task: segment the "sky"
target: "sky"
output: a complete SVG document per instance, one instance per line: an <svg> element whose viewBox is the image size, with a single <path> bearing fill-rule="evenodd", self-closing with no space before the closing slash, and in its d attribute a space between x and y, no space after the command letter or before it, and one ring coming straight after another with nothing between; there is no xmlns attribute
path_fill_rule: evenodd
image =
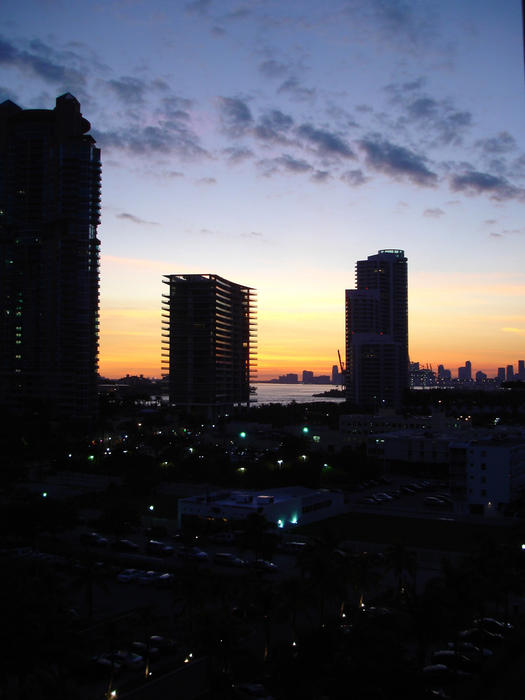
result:
<svg viewBox="0 0 525 700"><path fill-rule="evenodd" d="M258 290L259 379L289 372L329 373L340 349L344 359L344 289L354 287L355 262L384 248L404 249L409 265L409 348L411 361L456 369L467 361L493 377L497 368L525 358L525 186L524 75L520 1L512 0L327 0L323 3L306 0L90 0L3 0L0 6L0 101L9 98L24 108L53 108L58 94L74 93L102 151L101 296L100 373L113 379L129 373L160 377L162 275L211 272Z"/></svg>

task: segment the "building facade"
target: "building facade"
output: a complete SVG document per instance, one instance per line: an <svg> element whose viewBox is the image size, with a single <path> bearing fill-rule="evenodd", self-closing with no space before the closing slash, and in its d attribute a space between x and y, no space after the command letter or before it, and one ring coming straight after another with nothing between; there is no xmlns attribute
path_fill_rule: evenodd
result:
<svg viewBox="0 0 525 700"><path fill-rule="evenodd" d="M401 405L404 393L409 387L407 261L403 250L385 249L356 263L356 289L346 290L346 378L348 395L351 401L370 410L386 407L397 407Z"/></svg>
<svg viewBox="0 0 525 700"><path fill-rule="evenodd" d="M251 288L234 283L214 274L195 274L185 275L165 275L163 281L169 288L168 294L163 294L163 367L169 382L169 402L186 409L212 416L226 412L235 405L250 405L250 382L256 374L256 292Z"/></svg>
<svg viewBox="0 0 525 700"><path fill-rule="evenodd" d="M12 413L44 412L51 417L88 418L96 413L97 397L99 280L99 244L97 229L100 219L100 152L89 133L90 123L82 116L78 102L70 93L58 97L54 110L24 110L9 100L0 105L0 243L2 267L0 284L0 406Z"/></svg>

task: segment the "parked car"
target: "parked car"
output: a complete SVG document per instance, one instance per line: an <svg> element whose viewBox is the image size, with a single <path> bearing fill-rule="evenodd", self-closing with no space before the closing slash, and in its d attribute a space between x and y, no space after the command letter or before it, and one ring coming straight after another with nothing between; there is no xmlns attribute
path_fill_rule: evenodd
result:
<svg viewBox="0 0 525 700"><path fill-rule="evenodd" d="M389 502L393 500L392 496L386 493L382 492L374 494L373 493L373 498L378 502Z"/></svg>
<svg viewBox="0 0 525 700"><path fill-rule="evenodd" d="M166 573L159 574L155 584L157 588L171 588L172 585L176 577L171 573L166 572Z"/></svg>
<svg viewBox="0 0 525 700"><path fill-rule="evenodd" d="M270 572L274 573L278 571L278 566L274 563L270 561L262 559L256 559L253 564L253 568L263 571Z"/></svg>
<svg viewBox="0 0 525 700"><path fill-rule="evenodd" d="M433 496L428 496L424 498L424 504L428 506L438 507L439 506L445 505L445 501L441 498Z"/></svg>
<svg viewBox="0 0 525 700"><path fill-rule="evenodd" d="M209 536L209 541L217 543L233 543L235 540L235 535L231 532L218 532Z"/></svg>
<svg viewBox="0 0 525 700"><path fill-rule="evenodd" d="M258 683L241 683L232 685L233 693L235 698L245 699L258 698L261 700L274 700L273 696L269 694L263 685Z"/></svg>
<svg viewBox="0 0 525 700"><path fill-rule="evenodd" d="M493 633L481 628L476 627L463 630L458 633L458 638L464 641L469 641L481 647L482 646L490 648L500 645L504 640L503 634L497 633Z"/></svg>
<svg viewBox="0 0 525 700"><path fill-rule="evenodd" d="M160 652L159 648L147 643L138 641L131 642L131 651L134 653L139 655L145 659L155 660L160 658Z"/></svg>
<svg viewBox="0 0 525 700"><path fill-rule="evenodd" d="M489 617L482 618L473 620L476 627L480 627L490 632L503 634L514 629L514 627L511 623L505 622Z"/></svg>
<svg viewBox="0 0 525 700"><path fill-rule="evenodd" d="M221 565L226 566L241 568L247 565L246 561L236 556L235 554L227 552L217 552L214 556L214 563Z"/></svg>
<svg viewBox="0 0 525 700"><path fill-rule="evenodd" d="M306 551L311 547L307 542L299 541L287 541L283 542L279 548L282 551L288 553L297 553Z"/></svg>
<svg viewBox="0 0 525 700"><path fill-rule="evenodd" d="M172 555L174 551L173 547L162 542L157 540L149 540L146 545L146 550L148 554L159 555L164 556L168 556Z"/></svg>
<svg viewBox="0 0 525 700"><path fill-rule="evenodd" d="M80 543L90 546L103 547L107 547L108 543L109 543L108 539L102 536L95 532L91 532L87 533L82 533L80 536Z"/></svg>
<svg viewBox="0 0 525 700"><path fill-rule="evenodd" d="M186 560L190 560L199 561L203 562L208 560L208 554L195 546L184 546L180 547L177 553L180 558Z"/></svg>
<svg viewBox="0 0 525 700"><path fill-rule="evenodd" d="M113 542L112 546L115 550L123 552L135 552L139 550L139 545L132 541L128 539L118 539Z"/></svg>
<svg viewBox="0 0 525 700"><path fill-rule="evenodd" d="M144 664L143 657L138 654L131 652L123 650L118 650L108 655L109 659L114 661L119 664L124 668L135 669L141 668Z"/></svg>
<svg viewBox="0 0 525 700"><path fill-rule="evenodd" d="M484 657L486 658L491 657L495 654L491 649L485 648L481 648L477 646L471 642L465 641L461 642L461 641L456 644L455 642L447 642L447 649L459 649L461 652L470 657Z"/></svg>
<svg viewBox="0 0 525 700"><path fill-rule="evenodd" d="M471 671L474 665L473 661L465 655L456 650L450 649L438 650L432 653L431 659L433 664L443 664L452 669L459 669L465 671Z"/></svg>
<svg viewBox="0 0 525 700"><path fill-rule="evenodd" d="M151 570L146 571L141 571L138 575L136 579L137 583L141 585L152 585L158 581L159 576L158 572Z"/></svg>
<svg viewBox="0 0 525 700"><path fill-rule="evenodd" d="M122 668L121 664L113 660L104 654L92 656L91 663L91 671L94 675L108 677L112 674L115 675L119 674Z"/></svg>
<svg viewBox="0 0 525 700"><path fill-rule="evenodd" d="M171 638L166 637L159 635L151 635L149 638L149 643L159 650L161 654L174 653L176 652L177 648L176 642Z"/></svg>
<svg viewBox="0 0 525 700"><path fill-rule="evenodd" d="M117 574L117 581L124 583L128 583L136 580L138 576L142 573L140 570L134 569L126 569Z"/></svg>

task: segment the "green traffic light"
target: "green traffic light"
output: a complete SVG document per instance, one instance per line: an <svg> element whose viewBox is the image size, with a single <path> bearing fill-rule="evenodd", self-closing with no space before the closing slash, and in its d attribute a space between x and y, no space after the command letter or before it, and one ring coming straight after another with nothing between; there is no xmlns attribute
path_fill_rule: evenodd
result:
<svg viewBox="0 0 525 700"><path fill-rule="evenodd" d="M309 433L309 428L306 426L305 426L302 428L302 432L305 434Z"/></svg>
<svg viewBox="0 0 525 700"><path fill-rule="evenodd" d="M240 431L239 437L244 439L245 437L246 439L246 432L242 431L241 433Z"/></svg>

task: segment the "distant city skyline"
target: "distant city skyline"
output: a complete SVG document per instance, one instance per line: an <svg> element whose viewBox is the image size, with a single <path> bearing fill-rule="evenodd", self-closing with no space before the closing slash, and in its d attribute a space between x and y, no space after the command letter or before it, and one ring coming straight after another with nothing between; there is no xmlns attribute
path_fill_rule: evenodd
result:
<svg viewBox="0 0 525 700"><path fill-rule="evenodd" d="M410 259L409 324L411 358L456 369L467 359L490 376L520 357L525 336L523 250L524 237L525 157L523 62L521 3L481 0L387 3L376 0L334 0L325 7L314 1L266 0L241 7L232 0L165 2L49 3L5 0L0 7L2 80L0 100L10 99L23 108L52 109L56 96L69 92L78 98L102 154L100 373L109 377L139 374L161 376L161 277L175 270L190 274L205 270L259 290L259 377L263 379L306 367L319 375L337 362L337 350L344 351L344 290L354 286L353 263L375 250L399 246Z"/></svg>

